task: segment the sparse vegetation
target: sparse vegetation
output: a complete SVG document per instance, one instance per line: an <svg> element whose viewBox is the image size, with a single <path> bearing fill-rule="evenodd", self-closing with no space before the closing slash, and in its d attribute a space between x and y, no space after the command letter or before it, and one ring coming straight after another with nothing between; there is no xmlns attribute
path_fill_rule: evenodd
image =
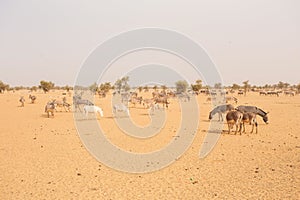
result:
<svg viewBox="0 0 300 200"><path fill-rule="evenodd" d="M222 84L220 83L215 83L214 88L217 89L221 89L222 88Z"/></svg>
<svg viewBox="0 0 300 200"><path fill-rule="evenodd" d="M55 84L50 81L51 82L48 82L43 80L41 81L40 82L40 86L39 86L44 92L45 93L49 92L50 90L54 88Z"/></svg>
<svg viewBox="0 0 300 200"><path fill-rule="evenodd" d="M244 94L246 97L246 94L250 87L249 80L245 81L243 83L244 87L243 85L244 89Z"/></svg>
<svg viewBox="0 0 300 200"><path fill-rule="evenodd" d="M143 87L144 91L144 92L148 92L149 91L149 87L147 85Z"/></svg>
<svg viewBox="0 0 300 200"><path fill-rule="evenodd" d="M138 89L139 92L141 93L143 89L143 87L141 86L139 86Z"/></svg>
<svg viewBox="0 0 300 200"><path fill-rule="evenodd" d="M122 78L117 80L114 85L116 90L119 92L121 92L121 90L127 91L126 92L130 90L130 87L128 83L129 81L129 77L127 76L123 77Z"/></svg>
<svg viewBox="0 0 300 200"><path fill-rule="evenodd" d="M196 80L196 83L195 84L191 84L191 87L194 92L199 92L202 88L202 80Z"/></svg>
<svg viewBox="0 0 300 200"><path fill-rule="evenodd" d="M297 88L297 92L300 93L300 83L295 87Z"/></svg>
<svg viewBox="0 0 300 200"><path fill-rule="evenodd" d="M98 86L96 82L94 83L93 84L89 86L89 90L93 92L94 93L96 93L98 90Z"/></svg>
<svg viewBox="0 0 300 200"><path fill-rule="evenodd" d="M4 83L1 81L0 82L0 93L2 93L6 90L9 90L9 85Z"/></svg>
<svg viewBox="0 0 300 200"><path fill-rule="evenodd" d="M184 80L179 80L181 81L177 81L175 84L176 86L176 90L178 93L182 93L186 92L186 91L188 87L188 83Z"/></svg>
<svg viewBox="0 0 300 200"><path fill-rule="evenodd" d="M111 88L112 90L111 83L109 82L104 82L106 83L101 83L99 87L99 92L104 93L104 94L108 93Z"/></svg>
<svg viewBox="0 0 300 200"><path fill-rule="evenodd" d="M241 86L235 83L231 86L231 89L235 90L239 90L241 87Z"/></svg>

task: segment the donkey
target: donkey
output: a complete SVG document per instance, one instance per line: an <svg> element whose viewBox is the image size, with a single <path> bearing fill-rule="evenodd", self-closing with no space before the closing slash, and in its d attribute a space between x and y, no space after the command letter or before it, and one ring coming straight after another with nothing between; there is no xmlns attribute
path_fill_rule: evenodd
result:
<svg viewBox="0 0 300 200"><path fill-rule="evenodd" d="M269 91L268 90L267 95L274 96L280 97L279 96L279 92L277 91Z"/></svg>
<svg viewBox="0 0 300 200"><path fill-rule="evenodd" d="M259 94L260 96L265 95L263 96L267 96L267 92L265 91L260 91Z"/></svg>
<svg viewBox="0 0 300 200"><path fill-rule="evenodd" d="M142 100L144 108L150 108L152 104L153 105L155 103L153 98L151 99L144 99Z"/></svg>
<svg viewBox="0 0 300 200"><path fill-rule="evenodd" d="M166 108L168 108L168 104L170 104L168 101L168 97L166 96L164 97L156 97L154 98L154 102L155 104L159 104L159 103L163 105L163 109L166 105Z"/></svg>
<svg viewBox="0 0 300 200"><path fill-rule="evenodd" d="M99 113L102 118L103 116L103 111L100 107L96 106L85 105L83 108L84 112L86 116L87 117L88 117L88 113Z"/></svg>
<svg viewBox="0 0 300 200"><path fill-rule="evenodd" d="M244 95L244 92L240 90L238 91L238 95Z"/></svg>
<svg viewBox="0 0 300 200"><path fill-rule="evenodd" d="M295 92L291 91L286 91L283 93L287 96L295 96Z"/></svg>
<svg viewBox="0 0 300 200"><path fill-rule="evenodd" d="M241 136L241 129L243 114L241 112L234 110L231 111L229 111L226 116L226 120L228 125L228 134L230 134L232 128L233 129L234 124L236 127L235 133L236 135L239 129L239 131Z"/></svg>
<svg viewBox="0 0 300 200"><path fill-rule="evenodd" d="M54 103L56 107L60 107L60 111L62 111L62 107L64 108L66 112L70 112L71 110L71 105L68 103L66 101L65 97L64 97L63 101L59 100L53 100L53 104ZM57 109L56 110L57 112Z"/></svg>
<svg viewBox="0 0 300 200"><path fill-rule="evenodd" d="M55 106L56 105L52 102L48 102L45 107L45 111L47 114L49 119L50 115L50 112L52 116L54 116Z"/></svg>
<svg viewBox="0 0 300 200"><path fill-rule="evenodd" d="M180 101L181 100L182 100L186 102L186 101L190 101L191 98L188 93L177 93L176 95Z"/></svg>
<svg viewBox="0 0 300 200"><path fill-rule="evenodd" d="M78 108L80 111L81 113L82 111L80 107L80 105L94 105L91 101L83 99L79 96L73 96L73 103L75 107L76 112Z"/></svg>
<svg viewBox="0 0 300 200"><path fill-rule="evenodd" d="M21 102L21 107L25 107L24 106L25 99L22 95L19 100L20 104Z"/></svg>
<svg viewBox="0 0 300 200"><path fill-rule="evenodd" d="M32 104L35 102L36 98L36 96L30 94L29 96L29 100L30 99Z"/></svg>
<svg viewBox="0 0 300 200"><path fill-rule="evenodd" d="M236 110L244 113L244 112L253 113L258 115L262 117L263 121L267 124L268 124L268 117L267 115L268 113L257 107L253 106L248 106L240 105L242 106L238 106L236 109Z"/></svg>
<svg viewBox="0 0 300 200"><path fill-rule="evenodd" d="M254 127L255 125L256 129L256 135L258 132L258 124L256 118L256 114L254 113L248 112L244 112L243 115L242 119L243 133L245 132L245 123L250 123L248 124L252 125L252 129L250 133L253 133Z"/></svg>
<svg viewBox="0 0 300 200"><path fill-rule="evenodd" d="M118 104L113 105L113 112L116 117L116 113L119 112L125 112L129 118L130 114L129 109L122 103Z"/></svg>
<svg viewBox="0 0 300 200"><path fill-rule="evenodd" d="M134 108L138 102L139 105L140 104L142 103L143 98L141 97L132 96L130 100L129 101L130 103L134 105Z"/></svg>
<svg viewBox="0 0 300 200"><path fill-rule="evenodd" d="M222 120L223 122L223 118L222 114L226 113L226 112L234 110L234 107L230 104L223 104L225 105L221 105L214 108L209 114L209 120L211 120L212 119L214 115L218 113L219 115L219 121L221 121Z"/></svg>

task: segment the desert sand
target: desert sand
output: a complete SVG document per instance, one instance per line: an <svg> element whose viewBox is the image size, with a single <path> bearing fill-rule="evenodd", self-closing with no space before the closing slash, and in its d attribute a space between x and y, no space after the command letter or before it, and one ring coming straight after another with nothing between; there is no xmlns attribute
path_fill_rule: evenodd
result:
<svg viewBox="0 0 300 200"><path fill-rule="evenodd" d="M259 134L250 134L250 125L246 126L246 133L240 135L226 134L227 126L224 124L224 131L212 152L204 159L199 159L199 152L209 126L208 115L213 106L206 100L206 95L200 95L196 97L199 104L199 124L196 136L190 148L175 162L167 167L155 172L138 174L127 173L114 170L97 161L86 149L79 137L75 126L72 112L56 112L54 117L47 118L44 112L44 107L48 99L62 95L62 91L57 91L44 94L40 92L33 92L37 97L35 105L29 102L27 91L20 91L13 93L5 93L0 95L0 199L300 199L300 96L290 97L282 95L278 97L263 97L256 93L249 93L246 97L238 95L239 103L234 105L255 105L269 112L269 122L268 126L258 116ZM166 111L167 120L161 132L147 140L130 137L120 131L114 123L111 111L110 95L104 98L95 97L96 104L104 109L104 117L97 116L97 120L111 141L116 145L128 151L139 152L148 152L161 148L168 143L178 129L180 121L179 107L175 100L171 100L170 108ZM147 111L137 104L137 108L130 108L131 116L134 122L142 127L151 122ZM25 107L20 107L19 98L21 94L26 97ZM66 97L71 103L71 96Z"/></svg>

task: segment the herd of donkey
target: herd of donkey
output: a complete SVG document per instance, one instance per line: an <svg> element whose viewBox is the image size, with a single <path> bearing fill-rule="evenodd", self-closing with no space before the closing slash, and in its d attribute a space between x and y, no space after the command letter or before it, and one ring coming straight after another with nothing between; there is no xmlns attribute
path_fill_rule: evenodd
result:
<svg viewBox="0 0 300 200"><path fill-rule="evenodd" d="M209 115L209 120L212 120L214 115L219 115L219 121L223 121L223 115L226 115L226 120L228 127L228 133L230 134L235 125L235 134L245 132L245 124L250 124L252 127L251 133L253 133L255 127L257 134L258 132L258 125L256 115L260 116L267 125L268 123L268 113L261 109L255 106L242 105L235 107L228 102L232 101L237 105L238 101L237 97L227 96L228 92L213 90L209 91L207 90L203 92L208 96L206 101L214 101L221 96L225 98L225 104L219 105L212 109ZM135 107L136 104L141 104L152 113L156 109L168 109L170 103L168 98L176 98L182 101L190 101L191 96L200 94L192 91L181 93L177 93L171 90L167 91L164 90L160 92L154 91L152 94L152 98L143 98L142 96L138 96L138 92L112 92L113 96L118 95L121 97L121 102L117 104L113 105L113 113L116 118L117 116L117 112L124 112L128 117L130 116L129 105L131 104ZM103 116L103 110L90 101L82 98L82 94L75 94L73 97L73 103L75 112L79 111L88 116L88 113L99 113L102 118ZM50 116L54 116L54 112L57 112L57 108L60 107L60 112L64 108L66 112L71 112L71 104L67 102L66 96L61 99L62 100L53 99L48 102L45 107L45 112L49 118ZM279 96L280 93L290 96L294 96L297 94L293 91L276 92L272 91L267 92L263 91L259 91L259 95ZM30 94L29 98L32 104L37 100L36 96ZM24 107L25 98L22 96L19 100L21 107ZM244 95L244 91L240 90L236 93L239 95ZM234 91L230 92L234 94Z"/></svg>

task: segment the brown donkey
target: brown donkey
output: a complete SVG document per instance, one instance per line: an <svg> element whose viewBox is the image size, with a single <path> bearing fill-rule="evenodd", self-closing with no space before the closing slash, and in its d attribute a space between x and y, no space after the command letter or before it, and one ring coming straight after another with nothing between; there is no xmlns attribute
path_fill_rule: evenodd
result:
<svg viewBox="0 0 300 200"><path fill-rule="evenodd" d="M230 134L232 128L233 129L234 124L236 127L235 135L238 131L239 130L241 136L241 126L243 115L241 112L234 110L233 111L229 111L226 116L226 120L228 125L228 134Z"/></svg>

